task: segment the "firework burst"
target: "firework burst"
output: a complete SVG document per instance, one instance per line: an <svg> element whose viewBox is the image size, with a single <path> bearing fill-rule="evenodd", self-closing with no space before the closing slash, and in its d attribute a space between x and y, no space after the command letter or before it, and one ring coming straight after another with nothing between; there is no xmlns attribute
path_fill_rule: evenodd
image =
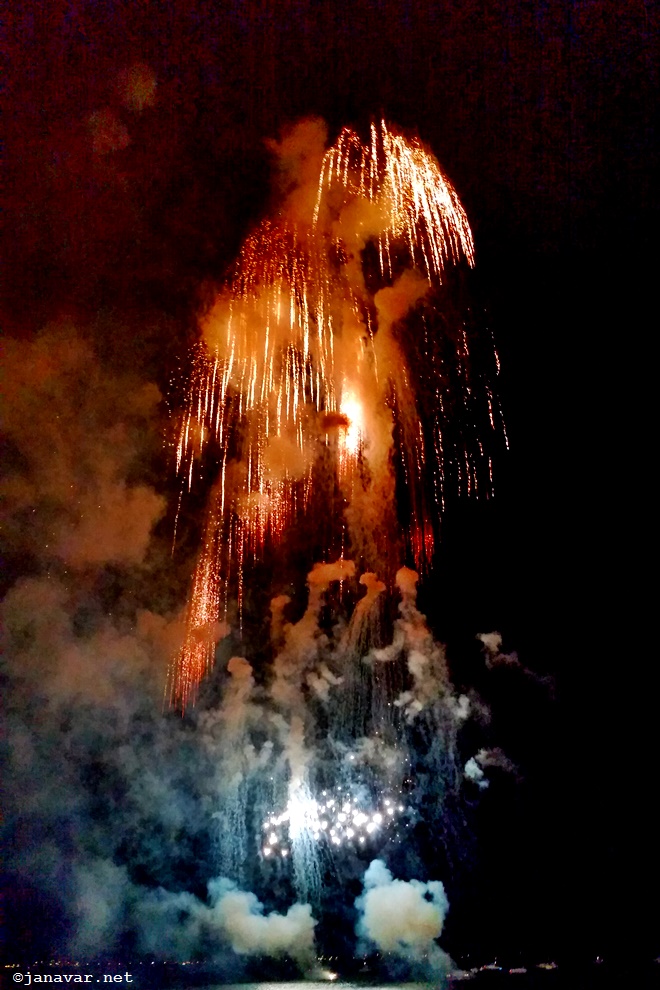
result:
<svg viewBox="0 0 660 990"><path fill-rule="evenodd" d="M430 153L418 142L393 133L384 123L372 126L369 144L346 128L323 158L309 223L264 221L244 243L232 277L202 320L202 332L177 449L177 467L188 488L210 439L220 452L218 474L188 608L186 639L170 674L170 701L183 708L194 700L199 682L212 663L216 638L211 633L224 616L231 586L242 611L244 566L249 559L257 559L269 541L276 545L292 522L310 505L320 457L330 464L345 501L348 540L365 568L378 566L380 552L398 523L415 567L424 572L433 552L434 508L442 502L444 453L441 415L436 415L431 436L420 421L410 366L397 329L408 312L442 281L444 267L462 258L473 265L473 242L467 218L455 191ZM379 288L370 292L365 279L365 248L376 251ZM406 490L405 520L396 505L397 470ZM467 367L467 337L456 344L457 361ZM428 456L435 461L430 483L425 479ZM477 479L465 451L467 477Z"/></svg>

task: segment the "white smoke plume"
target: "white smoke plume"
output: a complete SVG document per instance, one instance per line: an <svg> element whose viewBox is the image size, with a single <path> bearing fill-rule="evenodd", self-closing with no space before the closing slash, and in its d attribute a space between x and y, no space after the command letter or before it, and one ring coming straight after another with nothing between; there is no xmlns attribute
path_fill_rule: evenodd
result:
<svg viewBox="0 0 660 990"><path fill-rule="evenodd" d="M466 763L464 769L464 773L467 778L477 784L478 788L483 790L488 788L489 783L485 776L484 772L478 761L477 757L470 757Z"/></svg>
<svg viewBox="0 0 660 990"><path fill-rule="evenodd" d="M314 959L314 928L316 924L309 905L295 904L283 915L275 912L265 915L263 906L253 894L238 890L231 884L221 880L211 882L208 887L212 902L211 912L228 938L234 951L240 954L277 956L287 955L302 964L310 964Z"/></svg>
<svg viewBox="0 0 660 990"><path fill-rule="evenodd" d="M360 576L359 583L366 588L366 593L357 603L346 632L342 649L347 655L362 656L379 631L379 613L378 608L380 600L387 589L386 584L378 579L377 574L366 572Z"/></svg>
<svg viewBox="0 0 660 990"><path fill-rule="evenodd" d="M113 947L122 929L134 930L142 951L158 958L182 961L199 958L219 959L226 954L228 948L240 956L290 957L305 968L314 962L314 921L309 905L293 904L284 915L274 911L267 914L255 895L237 888L233 882L222 878L211 880L208 885L208 897L206 902L187 892L172 892L164 889L146 890L130 882L126 870L104 860L96 860L76 868L74 901L78 924L75 936L75 950L90 954Z"/></svg>
<svg viewBox="0 0 660 990"><path fill-rule="evenodd" d="M351 561L339 560L333 563L316 563L307 578L309 594L307 609L299 621L294 624L289 623L284 626L284 646L275 659L275 679L272 689L272 698L286 710L301 711L304 707L301 689L305 672L310 670L318 659L322 650L327 644L327 639L318 628L318 618L325 594L332 583L346 580L355 574L355 564ZM284 603L280 599L270 605L279 630L281 625L280 614Z"/></svg>
<svg viewBox="0 0 660 990"><path fill-rule="evenodd" d="M527 678L546 690L550 696L554 696L555 686L554 678L547 675L541 675L525 666L520 660L516 652L506 653L502 651L502 635L498 632L478 634L476 638L483 644L483 652L487 669L491 670L498 669L506 669L518 671Z"/></svg>
<svg viewBox="0 0 660 990"><path fill-rule="evenodd" d="M435 641L424 616L416 607L417 572L405 567L396 573L396 584L402 597L399 607L400 618L396 620L393 642L390 646L373 651L373 658L379 662L390 662L403 652L406 656L408 669L413 679L414 688L401 694L395 701L395 705L403 709L410 721L439 699L446 696L446 701L450 699L449 682L445 655L442 646ZM456 714L464 718L464 707L458 707Z"/></svg>
<svg viewBox="0 0 660 990"><path fill-rule="evenodd" d="M464 767L464 773L467 778L477 784L480 790L486 790L491 783L484 772L489 768L497 768L506 773L510 773L518 777L518 766L498 747L493 748L481 748L475 756L469 758Z"/></svg>
<svg viewBox="0 0 660 990"><path fill-rule="evenodd" d="M237 889L232 882L221 878L208 883L208 904L187 893L174 894L161 889L141 898L133 908L143 950L158 956L171 957L171 945L176 945L175 957L182 960L208 955L218 954L227 943L236 954L250 956L288 956L305 967L314 961L314 922L309 905L294 904L284 915L274 912L267 914L254 894Z"/></svg>
<svg viewBox="0 0 660 990"><path fill-rule="evenodd" d="M364 877L364 894L355 902L360 914L357 929L358 935L379 948L383 953L391 953L409 961L426 964L431 971L441 971L447 968L449 959L435 942L441 934L449 906L443 884L439 881L421 882L417 880L405 881L395 879L382 860L376 859L369 865Z"/></svg>

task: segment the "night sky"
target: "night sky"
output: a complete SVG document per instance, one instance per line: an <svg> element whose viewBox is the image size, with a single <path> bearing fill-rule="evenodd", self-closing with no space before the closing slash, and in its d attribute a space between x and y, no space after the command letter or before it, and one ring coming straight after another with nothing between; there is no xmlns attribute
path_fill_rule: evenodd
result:
<svg viewBox="0 0 660 990"><path fill-rule="evenodd" d="M183 604L199 535L201 498L184 509L178 553L169 557L177 492L169 441L200 307L225 275L245 234L281 197L266 141L302 117L323 117L332 140L346 123L362 131L381 114L429 146L458 190L475 234L477 267L461 283L476 325L494 334L502 362L500 396L511 445L495 464L495 499L484 502L449 500L435 569L421 595L422 608L447 648L454 681L482 692L493 712L492 734L519 768L519 777L497 780L475 814L474 870L446 931L457 950L561 958L652 958L660 953L657 838L652 803L657 781L655 634L645 571L655 571L647 520L655 444L646 434L656 383L651 380L650 343L657 320L658 8L649 2L513 2L298 2L19 3L6 14L5 43L9 64L5 109L6 173L3 320L7 335L8 515L3 592L54 570L69 581L78 623L100 623L103 612L136 606L169 615ZM68 513L61 465L94 460L88 435L110 427L115 416L138 457L120 467L145 494L137 509L156 521L154 543L143 559L124 551L121 534L108 535L106 555L81 543L48 553L43 549ZM12 938L31 948L24 917L40 902L12 855L7 883ZM486 678L474 636L497 628L522 665ZM9 847L23 850L42 841L24 822L31 810L16 811L16 776L10 785ZM47 708L48 682L25 678L9 701L10 726L36 699ZM69 404L50 394L39 369L58 365L59 347ZM120 388L108 380L145 399L125 412ZM49 419L43 396L57 407L61 428ZM161 402L139 391L150 381L160 389ZM92 353L88 378L75 356ZM61 458L49 469L48 450L61 447ZM145 535L136 523L134 548Z"/></svg>

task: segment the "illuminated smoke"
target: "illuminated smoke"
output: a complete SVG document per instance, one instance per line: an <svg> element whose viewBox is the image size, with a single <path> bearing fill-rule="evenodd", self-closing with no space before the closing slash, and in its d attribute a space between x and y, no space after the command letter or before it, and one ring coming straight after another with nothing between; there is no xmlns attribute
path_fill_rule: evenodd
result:
<svg viewBox="0 0 660 990"><path fill-rule="evenodd" d="M437 881L421 882L417 880L404 881L395 879L382 860L376 859L371 863L364 876L364 894L355 902L360 914L357 928L358 934L381 950L414 962L425 963L428 969L438 971L447 967L448 957L440 950L435 941L441 934L449 905L442 882Z"/></svg>
<svg viewBox="0 0 660 990"><path fill-rule="evenodd" d="M222 961L229 948L239 956L290 957L302 967L309 967L314 960L314 930L316 923L308 905L294 904L284 914L274 911L267 913L255 894L239 889L232 881L222 878L209 881L206 900L201 900L188 892L175 893L164 889L146 890L131 883L125 870L106 860L95 860L74 869L74 912L77 922L75 948L89 955L111 949L122 929L132 928L141 951L159 959L185 961L202 955L211 960Z"/></svg>
<svg viewBox="0 0 660 990"><path fill-rule="evenodd" d="M402 599L391 645L366 654L347 646L364 639L350 631L363 625L385 587L373 573L356 582L354 562L343 560L315 565L308 576L309 605L296 623L286 623L282 613L288 602L282 598L272 601L273 639L279 644L267 688L256 691L250 663L235 657L230 659L224 697L219 712L200 715L202 725L215 721L219 767L217 808L219 861L223 874L240 883L249 883L249 862L255 870L254 854L268 877L289 877L299 902L321 907L324 872L340 870L345 857L375 855L385 846L406 845L408 828L418 813L410 801L416 785L411 771L409 732L422 733L429 771L437 775L437 816L451 813L446 796L460 786L461 776L455 764L456 734L467 715L467 699L453 696L441 647L434 641L416 604L417 573L403 568L395 580ZM321 629L321 614L328 595L340 585L366 588L348 623L337 622L333 630ZM412 685L405 695L396 692L399 677ZM252 828L257 834L256 849L251 838ZM384 670L392 675L383 681Z"/></svg>
<svg viewBox="0 0 660 990"><path fill-rule="evenodd" d="M287 955L307 965L314 959L314 922L309 905L294 904L284 916L274 911L267 916L255 895L235 889L232 884L222 881L214 881L208 887L212 900L212 912L228 937L235 952L250 955Z"/></svg>
<svg viewBox="0 0 660 990"><path fill-rule="evenodd" d="M299 516L314 506L319 475L330 471L345 500L345 539L361 570L390 570L390 559L406 549L418 570L426 571L434 549L434 517L444 501L444 467L448 456L443 439L443 398L439 392L432 436L422 425L402 321L442 282L445 265L474 260L471 230L456 193L431 154L418 142L393 133L384 122L372 126L368 145L346 128L331 149L322 152L323 126L318 121L306 121L271 146L279 157L283 186L289 189L278 220L266 220L246 239L231 278L201 320L202 340L196 353L185 414L177 446L177 463L184 485L191 487L210 441L219 453L218 480L211 497L203 546L193 580L184 646L170 673L171 702L183 708L195 700L199 683L212 664L216 640L208 632L226 613L230 594L234 594L242 616L245 566L262 555L267 544L277 544ZM475 491L483 460L491 482L491 464L480 442L474 449L457 450L458 478ZM464 402L472 402L469 345L464 330L451 345ZM489 386L485 391L492 429L502 427ZM396 503L397 476L406 487L406 505Z"/></svg>
<svg viewBox="0 0 660 990"><path fill-rule="evenodd" d="M213 812L217 838L217 862L221 874L240 882L245 882L245 871L249 853L249 841L247 815L248 783L249 776L259 764L260 760L250 743L249 732L256 715L251 698L254 687L251 665L244 658L232 657L226 666L230 676L219 712L202 717L202 729L210 731L215 741L218 767L217 786L219 798L218 809ZM265 749L262 759L269 754Z"/></svg>
<svg viewBox="0 0 660 990"><path fill-rule="evenodd" d="M139 951L166 958L284 955L308 965L328 891L341 892L344 875L355 881L371 858L415 856L412 827L428 822L438 847L466 762L457 758L456 735L469 713L468 700L453 695L444 656L417 605L416 588L432 551L434 513L442 499L441 418L431 435L423 427L406 321L432 301L445 264L463 255L472 263L471 239L457 200L431 156L419 144L396 138L382 125L364 148L345 131L332 149L307 152L295 133L277 146L299 184L288 192L281 222L266 221L245 244L233 277L206 316L179 447L181 472L192 484L201 459L221 452L184 632L181 616L148 613L133 592L156 567L150 535L165 501L137 478L135 463L145 460L139 438L160 397L155 387L111 380L74 332L48 334L8 351L15 400L7 424L20 452L25 476L11 479L12 510L26 517L41 496L35 522L21 528L21 551L38 549L44 572L16 583L3 605L15 692L32 692L24 722L12 716L12 793L29 809L16 834L33 818L44 833L11 867L56 891L72 932L71 950L88 954L119 949L127 934ZM228 597L241 598L245 566L321 500L321 461L346 499L344 553L328 551L309 571L306 605L279 595L271 600L272 662L264 668L231 637ZM371 868L363 900L363 939L405 959L434 958L444 910L438 886L402 881ZM211 667L219 643L221 700L182 719L159 715L163 656L180 653L170 684L173 701L191 707L200 677ZM104 569L131 569L114 616L95 602L89 581ZM101 116L94 125L100 155L119 149L112 119ZM388 930L381 906L394 895L400 911ZM474 766L495 766L495 751L478 751ZM71 848L52 842L68 821ZM395 504L400 481L408 493L405 507ZM477 482L473 461L462 476ZM456 345L467 368L463 336ZM400 599L392 624L392 595Z"/></svg>
<svg viewBox="0 0 660 990"><path fill-rule="evenodd" d="M517 774L518 768L506 755L500 748L484 749L478 751L475 756L469 758L465 765L464 770L465 777L475 783L480 790L485 790L491 785L484 771L489 768L497 768L508 773Z"/></svg>

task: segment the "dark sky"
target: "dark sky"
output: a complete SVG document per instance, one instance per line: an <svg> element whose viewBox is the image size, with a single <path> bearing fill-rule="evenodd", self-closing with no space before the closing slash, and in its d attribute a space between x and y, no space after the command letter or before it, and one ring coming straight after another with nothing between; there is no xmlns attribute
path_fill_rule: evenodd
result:
<svg viewBox="0 0 660 990"><path fill-rule="evenodd" d="M123 286L128 268L141 283L170 282L172 267L193 277L221 271L229 241L260 207L263 183L257 159L263 138L303 115L321 115L335 130L347 123L363 127L379 113L415 131L434 149L467 204L483 260L510 258L512 266L530 253L596 252L615 257L642 256L651 239L656 155L653 107L657 91L657 10L645 3L509 3L403 4L360 2L344 6L301 4L161 4L65 3L12 5L7 34L11 68L7 117L11 215L18 232L16 289L54 293L56 277L86 266L85 290L96 275L100 297L113 276ZM91 160L89 117L105 108L118 112L131 140L106 172ZM120 103L117 74L137 61L147 63L157 78L157 103L147 115L132 114ZM49 264L38 287L23 280L45 266L41 252L48 252ZM121 198L112 179L127 191Z"/></svg>
<svg viewBox="0 0 660 990"><path fill-rule="evenodd" d="M649 619L638 571L648 539L641 520L651 456L642 435L652 392L649 345L656 318L652 287L657 277L657 188L658 8L653 2L492 0L438 3L361 0L348 4L299 2L162 3L52 2L15 2L7 12L5 322L10 335L25 340L53 320L93 321L99 312L145 327L102 344L164 387L187 352L204 287L222 277L245 233L272 203L272 179L264 140L302 116L321 115L334 135L344 123L363 129L380 113L430 145L457 188L474 228L477 252L473 303L496 338L503 361L502 399L512 450L497 468L498 498L485 508L453 506L445 523L445 548L430 595L442 596L446 636L459 642L479 622L499 626L526 666L555 678L555 703L540 702L520 731L538 762L522 798L512 798L511 817L495 808L492 844L507 853L487 852L498 890L512 876L507 918L534 940L533 924L547 925L564 949L581 941L596 953L605 945L660 951L642 895L659 877L648 794L654 789L651 644L637 637ZM122 75L140 63L156 81L153 105L130 107Z"/></svg>

